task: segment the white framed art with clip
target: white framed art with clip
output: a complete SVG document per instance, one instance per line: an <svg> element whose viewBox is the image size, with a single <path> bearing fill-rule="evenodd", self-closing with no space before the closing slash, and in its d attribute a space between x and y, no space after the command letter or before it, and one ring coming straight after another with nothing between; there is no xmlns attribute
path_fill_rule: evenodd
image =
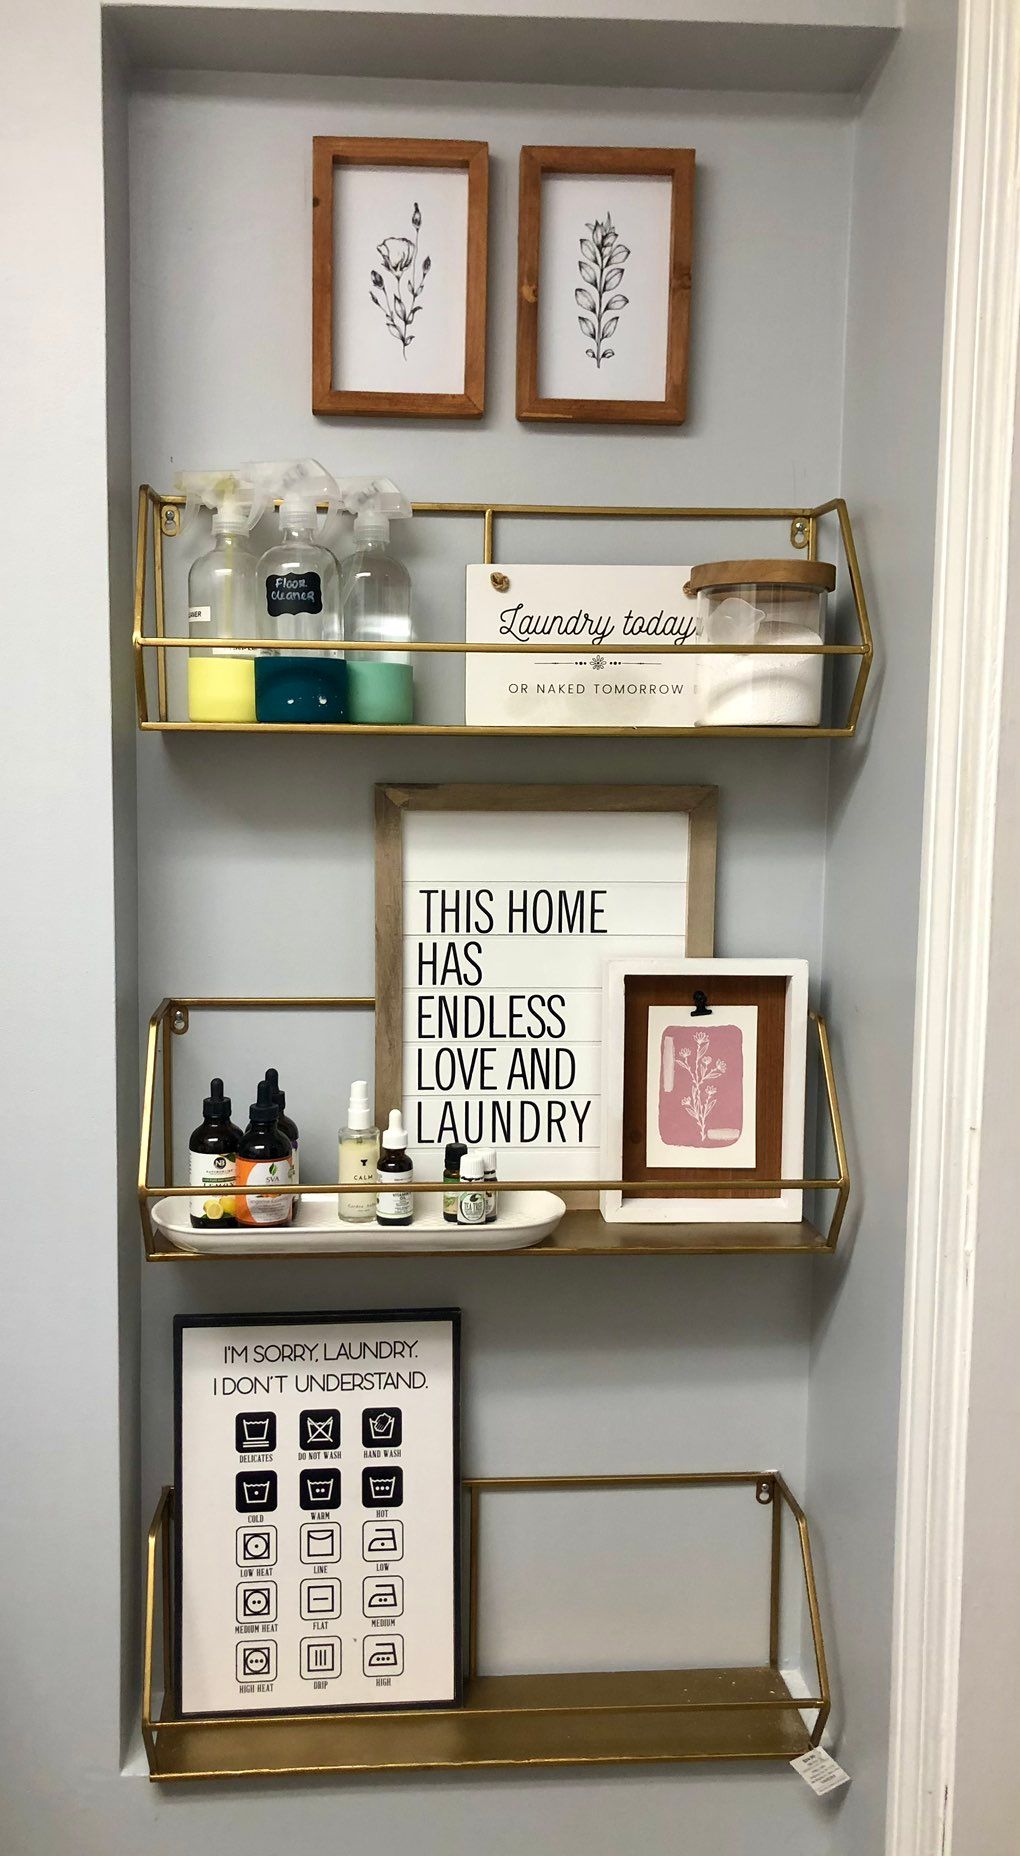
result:
<svg viewBox="0 0 1020 1856"><path fill-rule="evenodd" d="M798 1222L804 1213L801 1187L774 1189L755 1182L803 1178L808 967L802 959L709 959L656 957L609 960L603 970L602 1177L633 1182L631 1192L602 1190L599 1206L607 1222L655 1223ZM733 1191L697 1194L698 1180L722 1182L727 1173Z"/></svg>

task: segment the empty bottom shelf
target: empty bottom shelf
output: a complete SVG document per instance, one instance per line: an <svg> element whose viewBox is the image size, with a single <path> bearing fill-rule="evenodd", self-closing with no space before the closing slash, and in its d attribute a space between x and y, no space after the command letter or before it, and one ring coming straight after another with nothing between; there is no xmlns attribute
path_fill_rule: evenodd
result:
<svg viewBox="0 0 1020 1856"><path fill-rule="evenodd" d="M155 1727L151 1774L154 1781L312 1773L575 1764L795 1758L809 1749L812 1738L782 1678L774 1668L741 1668L688 1671L651 1671L487 1677L468 1682L463 1708L430 1711L230 1719L213 1722L165 1720Z"/></svg>

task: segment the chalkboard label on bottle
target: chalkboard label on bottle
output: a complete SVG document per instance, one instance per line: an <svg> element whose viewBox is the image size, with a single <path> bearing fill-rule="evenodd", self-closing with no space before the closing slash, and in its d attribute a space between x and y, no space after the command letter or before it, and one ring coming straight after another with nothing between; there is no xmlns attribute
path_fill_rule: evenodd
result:
<svg viewBox="0 0 1020 1856"><path fill-rule="evenodd" d="M295 615L306 613L318 614L322 612L321 577L316 571L290 574L271 574L266 577L266 603L269 616L276 617L286 614Z"/></svg>

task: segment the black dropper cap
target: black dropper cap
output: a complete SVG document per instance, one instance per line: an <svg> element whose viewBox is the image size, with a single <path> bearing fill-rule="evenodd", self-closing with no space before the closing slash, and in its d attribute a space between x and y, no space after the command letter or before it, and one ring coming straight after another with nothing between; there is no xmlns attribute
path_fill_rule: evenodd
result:
<svg viewBox="0 0 1020 1856"><path fill-rule="evenodd" d="M258 1084L256 1102L250 1105L249 1116L252 1123L259 1126L270 1127L278 1121L279 1109L277 1102L272 1098L271 1088L267 1081L264 1080Z"/></svg>
<svg viewBox="0 0 1020 1856"><path fill-rule="evenodd" d="M458 1143L448 1143L445 1149L444 1162L444 1172L451 1173L459 1170L460 1162L468 1150L466 1145Z"/></svg>
<svg viewBox="0 0 1020 1856"><path fill-rule="evenodd" d="M274 1067L266 1070L265 1081L270 1090L271 1096L281 1113L286 1109L286 1094L280 1089L278 1072Z"/></svg>
<svg viewBox="0 0 1020 1856"><path fill-rule="evenodd" d="M215 1122L229 1119L231 1112L231 1099L224 1096L222 1079L217 1077L211 1079L209 1096L203 1101L203 1113L205 1120Z"/></svg>

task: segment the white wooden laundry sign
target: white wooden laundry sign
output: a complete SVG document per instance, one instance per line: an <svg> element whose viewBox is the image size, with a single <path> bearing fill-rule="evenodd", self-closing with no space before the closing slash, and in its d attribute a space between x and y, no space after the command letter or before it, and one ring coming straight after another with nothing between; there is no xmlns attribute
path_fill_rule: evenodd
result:
<svg viewBox="0 0 1020 1856"><path fill-rule="evenodd" d="M423 1178L437 1176L436 1150L451 1142L498 1149L500 1174L507 1178L597 1178L600 1136L602 982L605 962L623 953L639 957L681 953L689 943L691 823L684 811L614 813L410 812L404 822L403 909L403 1100L410 1141Z"/></svg>
<svg viewBox="0 0 1020 1856"><path fill-rule="evenodd" d="M467 567L466 642L556 645L563 649L531 655L466 654L466 723L474 725L686 727L697 725L697 656L678 654L677 647L697 641L696 601L684 593L690 566L473 565ZM619 645L648 647L621 655ZM577 646L597 647L582 656Z"/></svg>

